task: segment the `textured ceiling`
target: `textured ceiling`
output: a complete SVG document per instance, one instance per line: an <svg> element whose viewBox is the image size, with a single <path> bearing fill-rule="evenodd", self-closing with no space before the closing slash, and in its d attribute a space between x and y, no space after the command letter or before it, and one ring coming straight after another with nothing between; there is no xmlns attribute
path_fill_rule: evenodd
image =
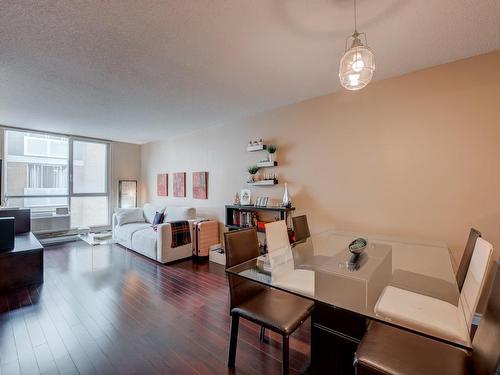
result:
<svg viewBox="0 0 500 375"><path fill-rule="evenodd" d="M343 52L345 37L352 32L352 0L215 0L139 1L123 0L93 1L14 1L0 1L0 124L141 143L239 119L249 115L338 90L338 63ZM377 80L474 55L500 49L500 0L358 0L358 29L366 32L377 61Z"/></svg>

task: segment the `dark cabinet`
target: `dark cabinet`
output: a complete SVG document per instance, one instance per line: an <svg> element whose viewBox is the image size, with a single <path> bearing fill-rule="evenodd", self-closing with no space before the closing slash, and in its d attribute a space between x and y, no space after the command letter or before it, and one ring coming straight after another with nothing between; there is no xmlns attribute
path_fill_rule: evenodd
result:
<svg viewBox="0 0 500 375"><path fill-rule="evenodd" d="M32 233L26 233L15 235L15 249L0 253L0 293L4 293L19 288L43 283L43 247Z"/></svg>
<svg viewBox="0 0 500 375"><path fill-rule="evenodd" d="M312 333L311 350L312 356L311 360L314 374L354 374L354 368L353 364L355 352L361 339L366 331L367 322L366 318L356 314L320 303L316 303L315 310L312 316Z"/></svg>

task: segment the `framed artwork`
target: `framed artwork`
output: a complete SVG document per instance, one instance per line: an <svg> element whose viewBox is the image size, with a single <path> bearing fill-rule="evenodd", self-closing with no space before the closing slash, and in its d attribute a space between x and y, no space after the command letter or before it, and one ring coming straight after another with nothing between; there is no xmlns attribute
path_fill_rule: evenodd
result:
<svg viewBox="0 0 500 375"><path fill-rule="evenodd" d="M248 189L242 189L240 193L240 205L251 205L251 191Z"/></svg>
<svg viewBox="0 0 500 375"><path fill-rule="evenodd" d="M174 197L186 197L186 174L185 172L182 172L178 173L174 173L173 176L173 193Z"/></svg>
<svg viewBox="0 0 500 375"><path fill-rule="evenodd" d="M168 194L168 174L164 173L162 174L158 174L157 177L157 195L160 196L167 196Z"/></svg>
<svg viewBox="0 0 500 375"><path fill-rule="evenodd" d="M133 208L137 207L137 180L119 180L119 185L118 192L119 190L118 207L121 208Z"/></svg>
<svg viewBox="0 0 500 375"><path fill-rule="evenodd" d="M198 199L207 199L208 197L207 190L208 192L208 172L193 172L192 178L193 190L193 198Z"/></svg>

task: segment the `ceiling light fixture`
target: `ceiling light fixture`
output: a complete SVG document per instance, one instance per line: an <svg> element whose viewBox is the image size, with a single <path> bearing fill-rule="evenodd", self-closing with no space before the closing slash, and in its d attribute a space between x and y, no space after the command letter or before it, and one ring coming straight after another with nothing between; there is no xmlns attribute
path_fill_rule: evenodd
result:
<svg viewBox="0 0 500 375"><path fill-rule="evenodd" d="M340 61L339 76L342 86L348 90L358 90L364 88L372 79L375 69L375 61L373 52L368 48L366 34L357 32L357 17L356 0L354 0L354 32L351 37L346 38L345 53Z"/></svg>

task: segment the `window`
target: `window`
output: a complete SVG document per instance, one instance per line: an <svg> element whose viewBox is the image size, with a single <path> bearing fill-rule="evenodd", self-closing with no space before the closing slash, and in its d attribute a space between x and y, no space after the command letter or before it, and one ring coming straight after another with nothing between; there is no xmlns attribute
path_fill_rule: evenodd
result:
<svg viewBox="0 0 500 375"><path fill-rule="evenodd" d="M56 158L67 158L68 154L67 139L63 137L56 137L47 135L33 134L29 134L24 136L24 155L29 156L49 157Z"/></svg>
<svg viewBox="0 0 500 375"><path fill-rule="evenodd" d="M104 196L75 196L71 198L71 226L74 228L85 226L104 226L108 224L108 199Z"/></svg>
<svg viewBox="0 0 500 375"><path fill-rule="evenodd" d="M76 228L82 226L104 226L109 224L109 193L108 182L109 164L108 151L109 145L105 143L44 134L7 130L5 134L6 166L6 195L8 207L27 207L40 214L51 215L55 214L56 208L67 207L71 214L71 227Z"/></svg>
<svg viewBox="0 0 500 375"><path fill-rule="evenodd" d="M45 165L30 163L28 167L27 185L28 189L52 189L60 194L67 191L67 166Z"/></svg>
<svg viewBox="0 0 500 375"><path fill-rule="evenodd" d="M39 134L34 135L30 133L15 131L5 131L6 153L6 197L15 196L20 197L38 195L68 195L68 170L69 160L68 155L69 143L69 139L65 137L44 136ZM58 149L50 146L52 141L59 143ZM36 140L35 144L31 140ZM55 149L56 153L52 153Z"/></svg>
<svg viewBox="0 0 500 375"><path fill-rule="evenodd" d="M107 144L83 141L74 141L73 146L73 193L105 193L107 181L106 177L107 171Z"/></svg>
<svg viewBox="0 0 500 375"><path fill-rule="evenodd" d="M71 216L71 227L90 226L98 226L107 225L109 221L108 206L107 182L108 168L108 144L78 140L73 141L72 165L73 169L72 179Z"/></svg>

